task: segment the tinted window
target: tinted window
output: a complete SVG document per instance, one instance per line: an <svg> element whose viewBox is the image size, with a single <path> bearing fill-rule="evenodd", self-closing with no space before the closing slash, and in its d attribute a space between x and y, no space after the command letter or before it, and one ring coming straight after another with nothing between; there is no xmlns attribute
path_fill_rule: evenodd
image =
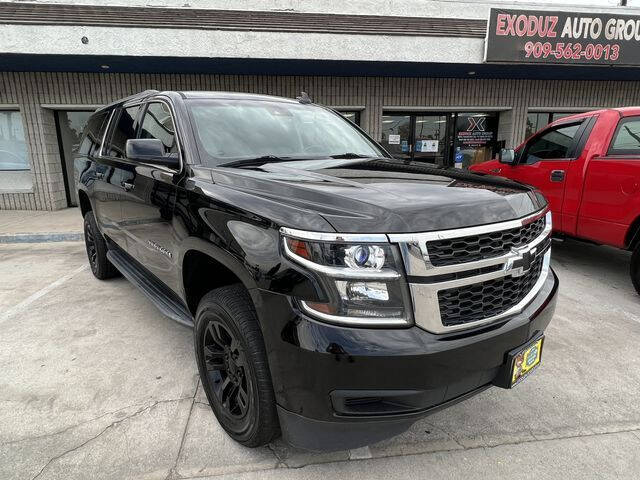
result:
<svg viewBox="0 0 640 480"><path fill-rule="evenodd" d="M119 115L116 111L117 124L112 131L111 138L107 147L103 153L108 156L119 158L124 158L126 142L129 139L135 138L136 130L136 122L135 122L139 106L135 106L124 109L120 109Z"/></svg>
<svg viewBox="0 0 640 480"><path fill-rule="evenodd" d="M177 152L177 148L175 140L175 130L169 107L163 103L158 102L149 104L144 117L140 133L140 138L146 138L159 139L163 144L165 149L165 153L170 153Z"/></svg>
<svg viewBox="0 0 640 480"><path fill-rule="evenodd" d="M540 160L569 158L574 138L581 125L581 123L573 124L555 127L546 131L541 135L536 138L528 145L526 163L534 163Z"/></svg>
<svg viewBox="0 0 640 480"><path fill-rule="evenodd" d="M640 117L632 117L621 120L613 139L608 154L619 154L640 155Z"/></svg>
<svg viewBox="0 0 640 480"><path fill-rule="evenodd" d="M0 111L0 170L29 170L29 164L21 115L19 111Z"/></svg>
<svg viewBox="0 0 640 480"><path fill-rule="evenodd" d="M91 116L83 132L83 138L78 149L78 153L81 155L95 155L100 147L103 135L103 129L106 128L106 120L109 112L101 112Z"/></svg>
<svg viewBox="0 0 640 480"><path fill-rule="evenodd" d="M221 99L188 102L199 146L204 162L215 165L235 161L265 156L276 156L291 159L327 158L332 155L341 155L347 153L368 156L385 156L384 152L362 134L348 121L323 107L292 102Z"/></svg>
<svg viewBox="0 0 640 480"><path fill-rule="evenodd" d="M527 121L525 134L525 138L528 138L541 129L550 123L557 120L574 114L575 113L567 112L557 113L551 112L542 112L540 113L529 113L527 116Z"/></svg>

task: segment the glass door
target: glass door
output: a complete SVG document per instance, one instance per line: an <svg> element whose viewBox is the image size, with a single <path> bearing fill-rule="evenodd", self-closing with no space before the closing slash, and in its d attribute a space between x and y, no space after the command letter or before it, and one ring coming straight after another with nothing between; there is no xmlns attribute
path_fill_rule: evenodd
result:
<svg viewBox="0 0 640 480"><path fill-rule="evenodd" d="M82 133L87 122L93 111L56 111L55 114L56 123L63 175L67 198L68 206L77 206L77 194L75 186L73 152L77 147L80 141Z"/></svg>
<svg viewBox="0 0 640 480"><path fill-rule="evenodd" d="M383 115L382 120L382 138L381 142L384 147L393 157L408 160L412 159L413 132L412 128L413 120L412 115Z"/></svg>
<svg viewBox="0 0 640 480"><path fill-rule="evenodd" d="M439 166L443 166L447 164L446 157L447 115L418 115L414 117L413 139L414 151L413 159L419 161L432 163Z"/></svg>

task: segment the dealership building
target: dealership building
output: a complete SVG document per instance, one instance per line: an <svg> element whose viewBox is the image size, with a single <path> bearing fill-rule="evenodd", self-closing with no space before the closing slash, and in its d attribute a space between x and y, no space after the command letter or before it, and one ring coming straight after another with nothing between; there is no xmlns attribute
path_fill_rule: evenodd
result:
<svg viewBox="0 0 640 480"><path fill-rule="evenodd" d="M291 97L307 92L314 102L333 107L370 134L396 157L461 168L492 158L502 146L512 147L550 121L572 113L600 108L640 104L640 10L633 1L583 0L579 6L547 2L517 2L505 9L505 3L410 0L397 1L351 0L190 0L126 1L71 0L42 2L0 2L0 209L56 210L74 205L73 150L92 109L145 89L240 91Z"/></svg>

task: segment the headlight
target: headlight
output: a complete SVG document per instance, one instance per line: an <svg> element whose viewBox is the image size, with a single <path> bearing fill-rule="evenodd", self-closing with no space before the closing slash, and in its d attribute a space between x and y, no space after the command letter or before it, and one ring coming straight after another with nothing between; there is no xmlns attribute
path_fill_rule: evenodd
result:
<svg viewBox="0 0 640 480"><path fill-rule="evenodd" d="M318 234L287 229L282 229L283 237L283 248L286 256L305 267L315 272L326 291L329 301L324 303L303 301L299 301L301 307L309 314L319 319L333 323L364 326L406 326L412 322L409 294L403 275L401 257L396 246L384 242L387 237L378 235L366 237L361 236Z"/></svg>

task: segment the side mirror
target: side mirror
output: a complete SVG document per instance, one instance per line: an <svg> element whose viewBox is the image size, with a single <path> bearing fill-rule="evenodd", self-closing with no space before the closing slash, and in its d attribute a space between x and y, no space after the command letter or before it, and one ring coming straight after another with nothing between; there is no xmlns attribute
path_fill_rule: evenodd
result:
<svg viewBox="0 0 640 480"><path fill-rule="evenodd" d="M177 154L166 154L164 150L164 146L160 140L156 139L128 139L125 148L127 158L135 161L174 168L179 168L179 158Z"/></svg>
<svg viewBox="0 0 640 480"><path fill-rule="evenodd" d="M515 151L512 149L501 149L499 155L499 162L503 164L512 165L516 164L515 163Z"/></svg>

